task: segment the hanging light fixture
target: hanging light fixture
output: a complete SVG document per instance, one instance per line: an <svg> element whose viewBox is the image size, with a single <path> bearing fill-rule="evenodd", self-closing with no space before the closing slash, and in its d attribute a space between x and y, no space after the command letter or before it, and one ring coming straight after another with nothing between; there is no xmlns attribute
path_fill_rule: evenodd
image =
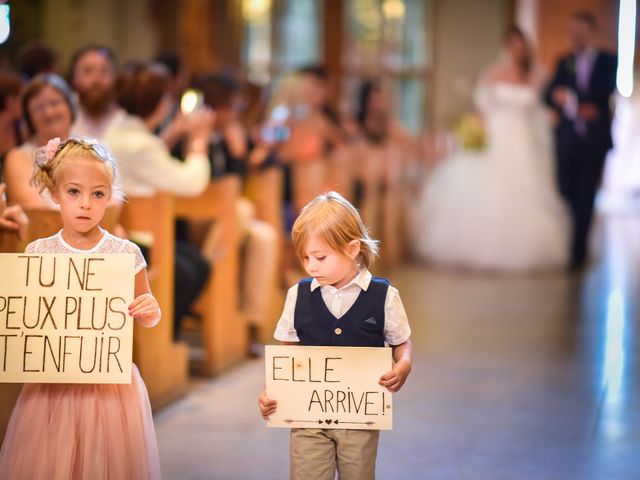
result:
<svg viewBox="0 0 640 480"><path fill-rule="evenodd" d="M405 6L403 0L385 0L382 5L383 15L388 19L395 20L399 20L405 17Z"/></svg>
<svg viewBox="0 0 640 480"><path fill-rule="evenodd" d="M272 4L272 0L242 0L242 9L243 17L247 20L251 22L257 22L262 20L268 17Z"/></svg>

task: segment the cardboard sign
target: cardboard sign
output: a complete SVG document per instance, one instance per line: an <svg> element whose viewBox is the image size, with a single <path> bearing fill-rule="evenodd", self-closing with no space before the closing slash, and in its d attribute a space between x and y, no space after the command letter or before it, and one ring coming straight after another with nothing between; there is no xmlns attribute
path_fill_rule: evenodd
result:
<svg viewBox="0 0 640 480"><path fill-rule="evenodd" d="M128 315L128 305L132 302L134 293L134 254L0 254L0 382L41 383L131 383L133 319Z"/></svg>
<svg viewBox="0 0 640 480"><path fill-rule="evenodd" d="M356 429L392 430L392 394L378 383L380 377L392 368L392 354L390 348L279 346L278 346L267 346L265 358L266 376L266 392L268 397L278 402L277 411L269 418L268 427L301 428Z"/></svg>

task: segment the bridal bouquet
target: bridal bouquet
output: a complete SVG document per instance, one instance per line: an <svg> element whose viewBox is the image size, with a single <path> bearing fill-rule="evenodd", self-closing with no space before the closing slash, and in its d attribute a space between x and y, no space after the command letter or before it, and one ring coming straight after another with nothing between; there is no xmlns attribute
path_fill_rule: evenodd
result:
<svg viewBox="0 0 640 480"><path fill-rule="evenodd" d="M484 149L486 145L486 131L482 120L477 114L469 113L462 116L460 120L456 124L453 131L456 138L465 150L472 151L480 151Z"/></svg>

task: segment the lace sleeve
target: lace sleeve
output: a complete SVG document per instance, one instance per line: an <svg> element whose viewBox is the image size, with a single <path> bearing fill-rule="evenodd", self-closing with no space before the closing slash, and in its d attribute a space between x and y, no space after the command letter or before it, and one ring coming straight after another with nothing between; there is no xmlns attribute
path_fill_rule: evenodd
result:
<svg viewBox="0 0 640 480"><path fill-rule="evenodd" d="M126 241L124 248L124 253L131 253L135 255L135 274L139 273L139 272L148 266L142 254L140 249L137 245L130 241Z"/></svg>
<svg viewBox="0 0 640 480"><path fill-rule="evenodd" d="M37 253L41 250L38 248L40 243L40 239L37 239L26 246L24 254L25 253L30 254Z"/></svg>

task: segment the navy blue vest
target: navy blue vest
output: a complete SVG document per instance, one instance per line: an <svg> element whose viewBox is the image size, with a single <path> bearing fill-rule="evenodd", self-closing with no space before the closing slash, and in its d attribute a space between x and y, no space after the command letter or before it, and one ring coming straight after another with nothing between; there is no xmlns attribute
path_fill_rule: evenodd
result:
<svg viewBox="0 0 640 480"><path fill-rule="evenodd" d="M322 299L321 287L311 291L311 285L312 279L308 278L299 281L294 317L294 326L301 345L318 346L337 346L380 347L384 346L385 303L389 282L385 279L373 277L367 291L362 290L352 307L339 319L331 313Z"/></svg>

